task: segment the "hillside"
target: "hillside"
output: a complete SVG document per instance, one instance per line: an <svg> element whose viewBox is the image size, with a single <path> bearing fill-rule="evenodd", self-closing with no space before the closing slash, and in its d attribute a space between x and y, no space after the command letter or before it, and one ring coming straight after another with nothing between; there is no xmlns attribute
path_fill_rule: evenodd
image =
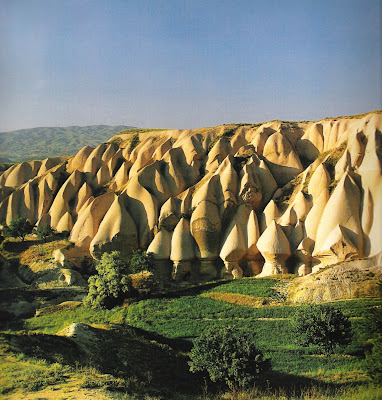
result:
<svg viewBox="0 0 382 400"><path fill-rule="evenodd" d="M335 118L303 123L276 121L254 124L235 124L192 130L128 130L114 136L107 142L95 147L85 146L70 160L49 159L14 165L1 175L0 221L8 224L19 214L35 225L49 225L58 232L70 232L70 246L57 255L57 262L78 266L87 260L98 259L104 251L120 250L126 257L137 247L154 253L157 274L166 279L202 281L219 277L264 276L286 273L306 274L337 263L362 258L371 259L381 254L381 150L382 112L372 112L361 116Z"/></svg>
<svg viewBox="0 0 382 400"><path fill-rule="evenodd" d="M17 130L8 132L0 132L0 162L17 162L43 159L49 157L72 155L79 151L84 145L96 146L105 141L113 135L126 129L133 128L128 126L117 126L96 125L92 126L48 127L43 127Z"/></svg>
<svg viewBox="0 0 382 400"><path fill-rule="evenodd" d="M313 122L270 121L266 123L234 124L191 130L127 130L118 133L96 147L85 146L72 157L55 157L15 164L0 174L0 223L3 228L21 215L37 228L49 226L55 230L46 241L30 233L24 239L0 236L0 397L8 400L55 399L135 400L142 399L208 400L297 399L327 400L378 399L382 396L381 385L370 377L366 354L378 339L382 302L382 242L381 238L382 200L382 112L372 112L365 115L327 119ZM272 369L261 376L258 385L245 391L235 387L228 389L208 381L204 374L191 374L188 363L193 340L209 328L220 330L230 326L254 333L257 347L270 361ZM333 354L321 353L317 344L300 344L291 322L303 303L328 303L349 318L352 336L346 346L336 348ZM128 263L137 248L153 254L153 270L122 276L131 282L131 288L107 308L91 308L86 297L102 253L119 250L118 261ZM116 270L114 263L108 274L113 277ZM100 275L94 277L98 283L107 278ZM122 281L117 274L115 291Z"/></svg>

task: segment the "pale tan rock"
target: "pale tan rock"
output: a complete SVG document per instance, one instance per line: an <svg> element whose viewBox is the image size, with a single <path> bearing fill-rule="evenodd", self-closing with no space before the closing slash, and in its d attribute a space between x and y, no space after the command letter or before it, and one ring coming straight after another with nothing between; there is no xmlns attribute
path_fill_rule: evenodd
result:
<svg viewBox="0 0 382 400"><path fill-rule="evenodd" d="M88 146L84 146L75 156L68 161L67 169L68 173L73 173L75 170L82 171L88 158L94 149L92 147Z"/></svg>
<svg viewBox="0 0 382 400"><path fill-rule="evenodd" d="M26 162L21 162L23 163L18 164L11 170L6 179L5 182L4 186L6 186L16 188L21 185L23 184L33 177L33 172L32 168L30 164Z"/></svg>
<svg viewBox="0 0 382 400"><path fill-rule="evenodd" d="M313 206L309 212L305 221L305 227L307 236L313 240L316 240L317 230L319 225L322 217L322 215L329 200L329 191L326 187L325 189L321 190L320 194L313 204Z"/></svg>
<svg viewBox="0 0 382 400"><path fill-rule="evenodd" d="M153 154L152 158L155 160L159 160L163 158L163 157L166 153L168 151L172 148L172 139L170 138L164 138L164 139L163 143L159 144L154 153Z"/></svg>
<svg viewBox="0 0 382 400"><path fill-rule="evenodd" d="M170 231L174 230L179 221L180 215L181 200L173 197L170 197L163 205L161 208L158 225L159 225L160 229L166 229Z"/></svg>
<svg viewBox="0 0 382 400"><path fill-rule="evenodd" d="M305 237L305 228L304 223L300 219L295 226L293 228L289 236L289 242L290 246L291 254L295 253L298 247Z"/></svg>
<svg viewBox="0 0 382 400"><path fill-rule="evenodd" d="M242 201L250 204L254 210L259 210L261 206L262 200L262 193L261 188L257 180L255 173L255 167L251 165L245 165L243 169L243 175L241 179L240 186L239 195Z"/></svg>
<svg viewBox="0 0 382 400"><path fill-rule="evenodd" d="M182 280L186 274L192 274L192 267L191 263L195 258L195 243L194 239L191 234L190 228L190 224L189 220L185 218L181 218L181 219L175 228L172 237L170 258L174 264L172 275L173 279L177 281Z"/></svg>
<svg viewBox="0 0 382 400"><path fill-rule="evenodd" d="M132 177L145 166L153 162L152 156L154 152L156 147L154 142L152 138L142 143L142 145L133 150L132 154L130 156L130 160L133 164L129 172L129 177Z"/></svg>
<svg viewBox="0 0 382 400"><path fill-rule="evenodd" d="M314 247L314 242L310 237L305 237L298 246L295 252L296 257L299 261L295 267L294 273L296 273L300 276L306 276L312 272L312 254Z"/></svg>
<svg viewBox="0 0 382 400"><path fill-rule="evenodd" d="M52 203L53 199L53 195L52 190L49 186L48 180L44 179L39 183L38 188L38 206L37 215L39 220L43 215L47 213Z"/></svg>
<svg viewBox="0 0 382 400"><path fill-rule="evenodd" d="M331 182L330 176L325 167L324 164L320 163L313 173L309 182L308 187L308 193L312 195L313 201L316 201L320 196L322 191L325 191Z"/></svg>
<svg viewBox="0 0 382 400"><path fill-rule="evenodd" d="M73 222L71 214L68 212L66 212L61 218L56 226L56 231L60 233L61 232L69 232L72 230L73 226Z"/></svg>
<svg viewBox="0 0 382 400"><path fill-rule="evenodd" d="M206 165L206 171L215 171L220 164L227 156L231 151L231 146L229 138L221 137L216 143L213 147L208 154L208 157Z"/></svg>
<svg viewBox="0 0 382 400"><path fill-rule="evenodd" d="M115 199L115 194L110 192L96 198L80 213L77 220L72 229L69 240L74 243L79 247L80 242L82 247L89 249L90 243L98 231L99 225Z"/></svg>
<svg viewBox="0 0 382 400"><path fill-rule="evenodd" d="M152 253L154 260L154 274L161 279L165 279L170 276L171 270L171 263L169 259L171 250L171 240L172 234L165 229L158 232L149 246L146 253Z"/></svg>
<svg viewBox="0 0 382 400"><path fill-rule="evenodd" d="M111 178L109 169L108 165L104 164L99 168L99 169L96 175L96 186L97 186L101 187L105 185L109 182Z"/></svg>
<svg viewBox="0 0 382 400"><path fill-rule="evenodd" d="M364 131L358 131L354 134L350 135L348 141L347 150L350 154L351 162L351 167L355 168L359 167L362 163L366 148L367 138L363 132Z"/></svg>
<svg viewBox="0 0 382 400"><path fill-rule="evenodd" d="M186 161L185 155L182 148L172 148L164 156L162 161L167 163L167 166L162 175L166 181L170 192L174 197L184 191L187 187L186 181L189 170L189 166Z"/></svg>
<svg viewBox="0 0 382 400"><path fill-rule="evenodd" d="M220 257L223 261L225 265L225 269L222 273L222 277L228 276L232 276L235 269L236 273L234 276L241 277L243 273L238 263L243 256L244 256L246 252L245 239L242 228L238 224L234 224L232 228L223 242L223 246L220 252Z"/></svg>
<svg viewBox="0 0 382 400"><path fill-rule="evenodd" d="M82 173L76 170L69 177L66 181L61 187L56 196L50 208L49 213L51 217L51 224L52 228L56 229L57 225L64 214L71 211L69 204L71 200L73 200L78 190L82 184Z"/></svg>
<svg viewBox="0 0 382 400"><path fill-rule="evenodd" d="M262 197L261 207L265 207L271 199L278 187L276 181L263 160L262 159L258 167L259 168L255 168L254 173L261 187ZM258 163L257 162L256 158L252 157L254 163Z"/></svg>
<svg viewBox="0 0 382 400"><path fill-rule="evenodd" d="M35 175L41 176L47 173L48 171L62 162L62 159L59 157L51 157L53 158L48 158L42 161L40 167Z"/></svg>
<svg viewBox="0 0 382 400"><path fill-rule="evenodd" d="M21 205L24 200L23 196L24 194L22 189L20 190L16 190L9 196L8 201L6 219L6 224L9 225L15 218L20 216L20 211Z"/></svg>
<svg viewBox="0 0 382 400"><path fill-rule="evenodd" d="M284 185L304 170L298 156L290 143L280 132L276 132L269 137L264 147L263 155L266 159L267 165L276 181L280 185Z"/></svg>
<svg viewBox="0 0 382 400"><path fill-rule="evenodd" d="M131 215L137 227L138 232L139 246L141 248L146 248L151 243L154 234L153 231L158 222L158 203L155 197L151 195L149 191L142 186L139 181L139 174L133 177L128 183L124 192L127 196L127 200L126 205L129 212L131 210L130 216Z"/></svg>
<svg viewBox="0 0 382 400"><path fill-rule="evenodd" d="M104 252L111 252L115 250L119 251L122 255L126 257L131 255L132 251L138 247L138 235L135 223L126 208L124 196L122 195L116 197L110 207L107 211L99 226L98 230L91 242L89 247L91 255L99 260Z"/></svg>
<svg viewBox="0 0 382 400"><path fill-rule="evenodd" d="M197 206L191 217L191 233L197 244L201 258L202 265L201 266L201 274L209 275L212 279L217 276L217 271L213 264L213 262L217 257L219 249L221 227L221 223L217 205L207 201L202 201Z"/></svg>
<svg viewBox="0 0 382 400"><path fill-rule="evenodd" d="M320 254L327 251L327 241L328 237L339 224L346 231L346 235L353 244L358 250L358 256L362 256L363 252L363 234L360 219L360 204L361 198L359 188L347 172L343 177L335 189L326 206L317 230L316 243L315 249L313 255L319 257Z"/></svg>
<svg viewBox="0 0 382 400"><path fill-rule="evenodd" d="M309 127L301 138L301 139L297 141L296 145L296 149L299 155L303 156L307 159L313 161L323 150L324 146L323 127L321 123L315 123Z"/></svg>
<svg viewBox="0 0 382 400"><path fill-rule="evenodd" d="M103 153L101 158L104 163L108 163L114 156L118 150L118 146L114 143L109 143L111 144L108 144L104 152Z"/></svg>
<svg viewBox="0 0 382 400"><path fill-rule="evenodd" d="M251 142L255 149L257 154L262 155L265 144L268 138L271 133L266 131L266 127L264 132L264 130L259 131Z"/></svg>
<svg viewBox="0 0 382 400"><path fill-rule="evenodd" d="M26 219L33 225L37 222L36 195L36 189L34 185L33 186L31 182L27 182L23 188L23 199L20 203L19 210L21 216Z"/></svg>
<svg viewBox="0 0 382 400"><path fill-rule="evenodd" d="M92 190L90 186L86 181L81 187L78 192L77 195L76 208L75 208L77 215L79 212L86 202L92 195Z"/></svg>
<svg viewBox="0 0 382 400"><path fill-rule="evenodd" d="M338 180L351 168L351 158L350 154L346 149L342 157L340 158L335 167L335 179Z"/></svg>
<svg viewBox="0 0 382 400"><path fill-rule="evenodd" d="M260 237L257 243L258 248L265 260L262 272L259 276L268 276L288 272L285 263L286 259L291 255L289 243L280 226L273 220Z"/></svg>
<svg viewBox="0 0 382 400"><path fill-rule="evenodd" d="M315 272L320 268L324 267L327 265L335 264L339 262L347 261L359 255L359 251L358 249L351 240L349 236L349 230L340 225L338 225L330 232L325 241L319 248L320 249L314 251L313 255L321 261L321 264L318 266L313 268L313 272Z"/></svg>
<svg viewBox="0 0 382 400"><path fill-rule="evenodd" d="M102 159L102 156L106 149L107 149L107 145L103 143L98 146L92 150L92 151L88 157L83 168L83 172L85 172L89 173L93 176L95 176L99 169L104 163Z"/></svg>
<svg viewBox="0 0 382 400"><path fill-rule="evenodd" d="M264 232L266 228L270 225L272 221L278 218L280 214L280 212L274 200L271 200L263 211L261 221L261 232Z"/></svg>
<svg viewBox="0 0 382 400"><path fill-rule="evenodd" d="M112 183L110 186L110 190L115 191L121 190L126 184L128 181L129 171L132 165L133 164L129 161L124 161L120 167L115 175Z"/></svg>
<svg viewBox="0 0 382 400"><path fill-rule="evenodd" d="M305 221L306 218L309 212L312 207L312 204L302 191L301 191L296 194L296 195L292 203L293 210L294 210L296 214L297 220L304 221Z"/></svg>

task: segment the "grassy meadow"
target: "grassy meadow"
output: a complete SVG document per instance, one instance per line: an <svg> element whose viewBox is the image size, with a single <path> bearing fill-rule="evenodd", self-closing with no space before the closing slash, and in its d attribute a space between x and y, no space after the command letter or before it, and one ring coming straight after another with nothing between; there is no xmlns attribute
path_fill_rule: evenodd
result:
<svg viewBox="0 0 382 400"><path fill-rule="evenodd" d="M350 399L382 399L382 388L371 381L366 374L364 353L370 337L365 318L373 307L382 307L382 300L373 298L338 301L330 304L341 309L351 320L353 336L351 343L345 349L338 349L333 355L321 355L315 346L305 347L296 344L291 321L298 306L289 304L280 291L294 276L282 276L258 279L248 278L232 281L218 281L211 284L130 300L110 310L94 309L85 306L79 301L48 303L32 317L20 319L4 324L0 337L1 370L0 385L0 399L27 399L27 393L35 393L37 397L29 398L64 399L90 398L99 399L192 399L196 400L231 399ZM194 340L203 330L212 327L236 326L255 333L257 346L272 363L272 371L266 374L258 386L250 390L228 390L206 382L203 377L188 372L188 353ZM74 343L62 334L62 330L74 322L91 325L88 348ZM46 259L45 247L56 248L53 242L36 247L25 245L22 253L18 254L18 260L25 258L26 251L35 260ZM23 291L28 291L28 296L42 297L45 291L28 286L24 288L0 288L0 296L23 296ZM10 257L15 260L16 254L4 245ZM54 288L46 291L53 298ZM67 288L68 294L76 288Z"/></svg>

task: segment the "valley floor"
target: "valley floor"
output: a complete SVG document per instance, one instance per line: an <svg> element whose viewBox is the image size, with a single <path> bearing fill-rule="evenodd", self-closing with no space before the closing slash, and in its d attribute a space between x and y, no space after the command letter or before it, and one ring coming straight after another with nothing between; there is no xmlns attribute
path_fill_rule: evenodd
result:
<svg viewBox="0 0 382 400"><path fill-rule="evenodd" d="M7 277L8 287L0 287L0 303L9 302L9 311L17 309L16 304L34 304L37 310L16 316L2 311L1 318L0 348L1 358L0 398L12 400L25 399L92 399L96 400L113 399L192 399L196 400L221 399L267 399L382 399L382 387L374 384L365 372L365 350L370 344L370 333L365 319L371 309L382 306L382 298L369 298L338 301L330 304L341 309L351 320L353 335L352 341L346 348L331 355L320 355L315 346L303 347L295 343L291 319L299 306L288 303L284 288L295 277L285 276L259 279L248 278L232 281L219 281L131 301L110 310L92 309L84 306L80 300L86 295L86 288L32 283L12 286L12 274L20 279L18 263L8 254L3 254L13 262L3 261L0 272ZM263 378L257 387L249 391L229 391L207 383L202 377L189 373L188 356L193 340L205 329L211 327L222 328L233 325L256 333L257 346L272 363L272 371ZM45 258L44 246L54 248L54 244L40 245L39 254ZM35 263L35 274L42 275Z"/></svg>

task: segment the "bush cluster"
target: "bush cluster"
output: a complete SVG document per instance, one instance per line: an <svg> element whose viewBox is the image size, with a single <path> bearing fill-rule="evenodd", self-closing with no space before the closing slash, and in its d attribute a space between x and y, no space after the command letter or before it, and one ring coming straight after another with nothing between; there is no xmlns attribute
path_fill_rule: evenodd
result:
<svg viewBox="0 0 382 400"><path fill-rule="evenodd" d="M109 253L104 253L99 261L96 265L97 274L90 277L88 281L89 285L89 291L84 303L93 307L110 308L116 305L133 293L132 283L129 275L140 271L152 269L152 255L137 249L133 254L130 259L122 259L120 252L116 251Z"/></svg>
<svg viewBox="0 0 382 400"><path fill-rule="evenodd" d="M254 337L248 332L229 327L222 329L211 329L204 331L195 341L189 356L191 360L189 363L191 372L200 372L208 375L211 381L227 385L231 388L239 387L244 388L253 386L259 379L270 367L270 361L264 357L261 351L256 348Z"/></svg>
<svg viewBox="0 0 382 400"><path fill-rule="evenodd" d="M329 354L334 352L335 347L347 345L351 339L351 324L349 319L344 315L342 311L331 306L327 305L310 304L302 307L296 312L292 321L297 343L304 346L315 345L323 352Z"/></svg>

